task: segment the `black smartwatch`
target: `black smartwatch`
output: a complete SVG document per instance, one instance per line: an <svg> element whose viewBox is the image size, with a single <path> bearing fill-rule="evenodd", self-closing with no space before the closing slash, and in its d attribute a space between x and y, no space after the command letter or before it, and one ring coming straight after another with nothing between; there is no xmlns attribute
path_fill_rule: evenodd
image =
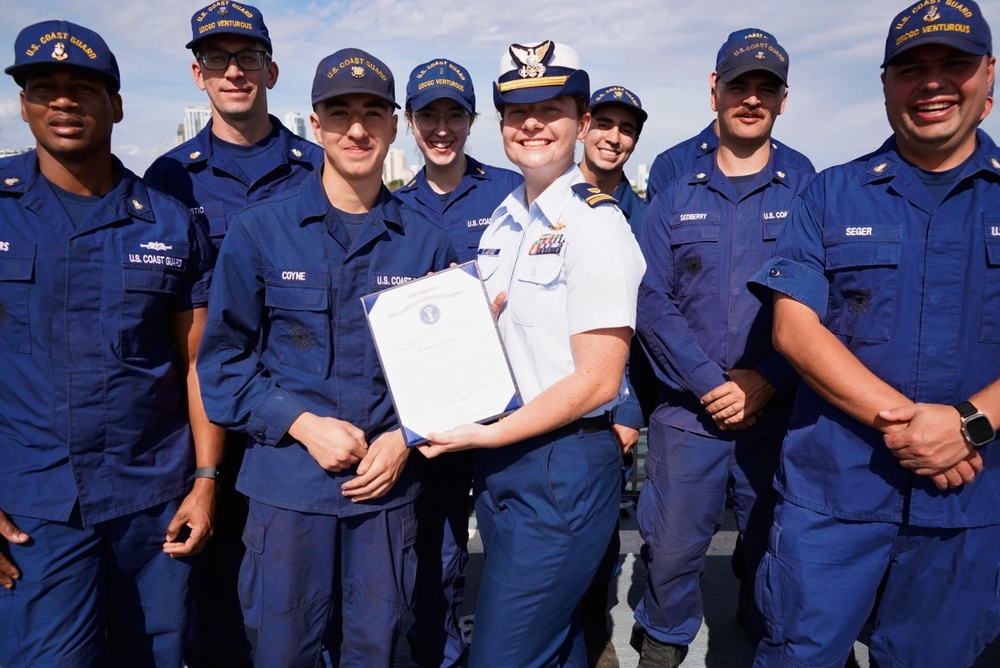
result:
<svg viewBox="0 0 1000 668"><path fill-rule="evenodd" d="M961 416L961 430L966 440L977 449L996 439L996 433L989 419L972 404L967 401L958 403L954 406Z"/></svg>

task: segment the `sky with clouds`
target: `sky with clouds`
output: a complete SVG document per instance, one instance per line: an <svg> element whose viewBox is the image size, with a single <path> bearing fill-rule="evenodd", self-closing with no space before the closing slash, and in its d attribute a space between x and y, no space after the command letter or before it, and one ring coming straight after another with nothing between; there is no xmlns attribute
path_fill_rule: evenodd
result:
<svg viewBox="0 0 1000 668"><path fill-rule="evenodd" d="M270 111L279 117L292 110L308 114L312 78L319 59L343 47L361 47L385 62L396 76L397 99L402 103L407 75L414 66L438 57L450 58L470 69L477 91L479 117L466 150L483 162L506 166L490 89L498 73L500 58L510 43L535 44L549 38L576 48L595 88L620 83L638 94L650 116L626 173L633 176L638 163L650 164L658 152L699 132L711 119L708 81L718 49L731 31L753 26L771 32L790 54L789 98L785 113L777 122L775 136L810 157L821 168L852 159L877 147L890 133L884 112L879 74L888 23L906 4L887 0L773 0L737 4L728 0L619 0L610 3L587 0L513 0L461 3L449 0L255 0L269 28L280 73L276 87L269 94ZM190 77L191 53L182 47L190 38L190 16L208 0L175 0L168 2L105 0L37 0L5 4L0 30L0 65L11 65L16 32L33 22L59 18L79 23L99 32L117 55L122 72L125 119L115 128L113 149L128 167L141 173L156 156L173 146L185 105L208 104ZM20 120L17 86L6 75L0 79L0 147L22 147L34 144L26 124ZM394 146L407 152L407 163L418 163L420 154L402 128ZM1000 7L995 0L980 1L996 33L1000 35ZM1000 111L995 111L981 126L1000 142Z"/></svg>

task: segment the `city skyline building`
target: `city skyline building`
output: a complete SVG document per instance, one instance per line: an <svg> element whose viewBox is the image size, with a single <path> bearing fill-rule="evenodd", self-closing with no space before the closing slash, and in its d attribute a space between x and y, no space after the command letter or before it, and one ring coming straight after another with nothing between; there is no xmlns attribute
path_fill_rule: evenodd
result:
<svg viewBox="0 0 1000 668"><path fill-rule="evenodd" d="M205 126L211 118L211 111L210 107L202 105L185 107L184 114L183 131L182 142L187 141L195 137Z"/></svg>

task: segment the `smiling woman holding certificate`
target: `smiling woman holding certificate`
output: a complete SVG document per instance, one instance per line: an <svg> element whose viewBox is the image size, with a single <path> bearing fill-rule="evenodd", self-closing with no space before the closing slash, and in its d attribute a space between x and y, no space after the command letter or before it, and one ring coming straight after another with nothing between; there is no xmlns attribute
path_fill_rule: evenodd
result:
<svg viewBox="0 0 1000 668"><path fill-rule="evenodd" d="M589 80L573 48L549 41L533 46L512 45L503 57L494 95L507 157L522 171L526 183L501 202L479 244L478 263L491 297L508 294L497 320L525 406L504 419L489 425L469 424L428 436L427 456L478 447L475 464L477 517L487 554L477 606L475 633L470 666L586 665L585 650L576 617L578 606L614 531L620 499L621 463L618 443L611 429L610 410L624 398L623 374L634 324L637 290L645 265L626 221L612 200L587 184L574 162L575 141L586 120Z"/></svg>

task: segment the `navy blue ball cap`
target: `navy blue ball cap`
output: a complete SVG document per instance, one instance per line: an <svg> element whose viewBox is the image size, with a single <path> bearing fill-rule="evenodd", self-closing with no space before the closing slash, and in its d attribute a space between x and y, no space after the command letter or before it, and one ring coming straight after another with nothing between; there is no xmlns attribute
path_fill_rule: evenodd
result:
<svg viewBox="0 0 1000 668"><path fill-rule="evenodd" d="M272 53L272 45L261 12L256 8L249 5L225 0L218 0L194 13L191 18L192 38L184 47L195 51L199 42L206 38L217 35L237 35L249 37L261 41L265 46L268 53Z"/></svg>
<svg viewBox="0 0 1000 668"><path fill-rule="evenodd" d="M716 71L717 79L725 83L729 83L745 73L753 71L765 71L775 75L787 86L789 59L788 53L770 33L756 28L746 28L731 33L717 54Z"/></svg>
<svg viewBox="0 0 1000 668"><path fill-rule="evenodd" d="M369 94L387 101L396 108L394 79L392 73L384 63L365 51L357 48L344 48L326 57L318 64L313 83L311 97L313 106L322 101L348 94Z"/></svg>
<svg viewBox="0 0 1000 668"><path fill-rule="evenodd" d="M577 51L567 45L548 40L533 46L512 44L501 58L499 78L494 84L494 105L499 110L507 103L529 104L567 95L585 98L590 96L589 74L582 69Z"/></svg>
<svg viewBox="0 0 1000 668"><path fill-rule="evenodd" d="M648 119L648 114L643 110L639 97L625 87L615 85L597 90L591 97L587 107L592 111L599 107L607 105L617 105L627 108L636 118L637 131L641 131L642 125Z"/></svg>
<svg viewBox="0 0 1000 668"><path fill-rule="evenodd" d="M476 102L472 79L468 71L460 65L444 58L438 58L418 66L412 70L407 84L405 106L414 111L422 109L437 99L445 98L455 101L470 113L475 114Z"/></svg>
<svg viewBox="0 0 1000 668"><path fill-rule="evenodd" d="M55 67L72 67L102 76L108 83L109 90L113 95L120 90L120 73L116 58L100 35L85 27L63 20L48 20L31 25L20 31L15 42L15 62L3 71L13 77L16 83L23 88L26 76L34 70Z"/></svg>
<svg viewBox="0 0 1000 668"><path fill-rule="evenodd" d="M992 54L992 40L990 28L976 2L971 0L942 2L938 0L920 0L900 12L891 23L886 41L883 67L900 54L915 47L928 44L938 44L952 47L966 53L978 56Z"/></svg>

